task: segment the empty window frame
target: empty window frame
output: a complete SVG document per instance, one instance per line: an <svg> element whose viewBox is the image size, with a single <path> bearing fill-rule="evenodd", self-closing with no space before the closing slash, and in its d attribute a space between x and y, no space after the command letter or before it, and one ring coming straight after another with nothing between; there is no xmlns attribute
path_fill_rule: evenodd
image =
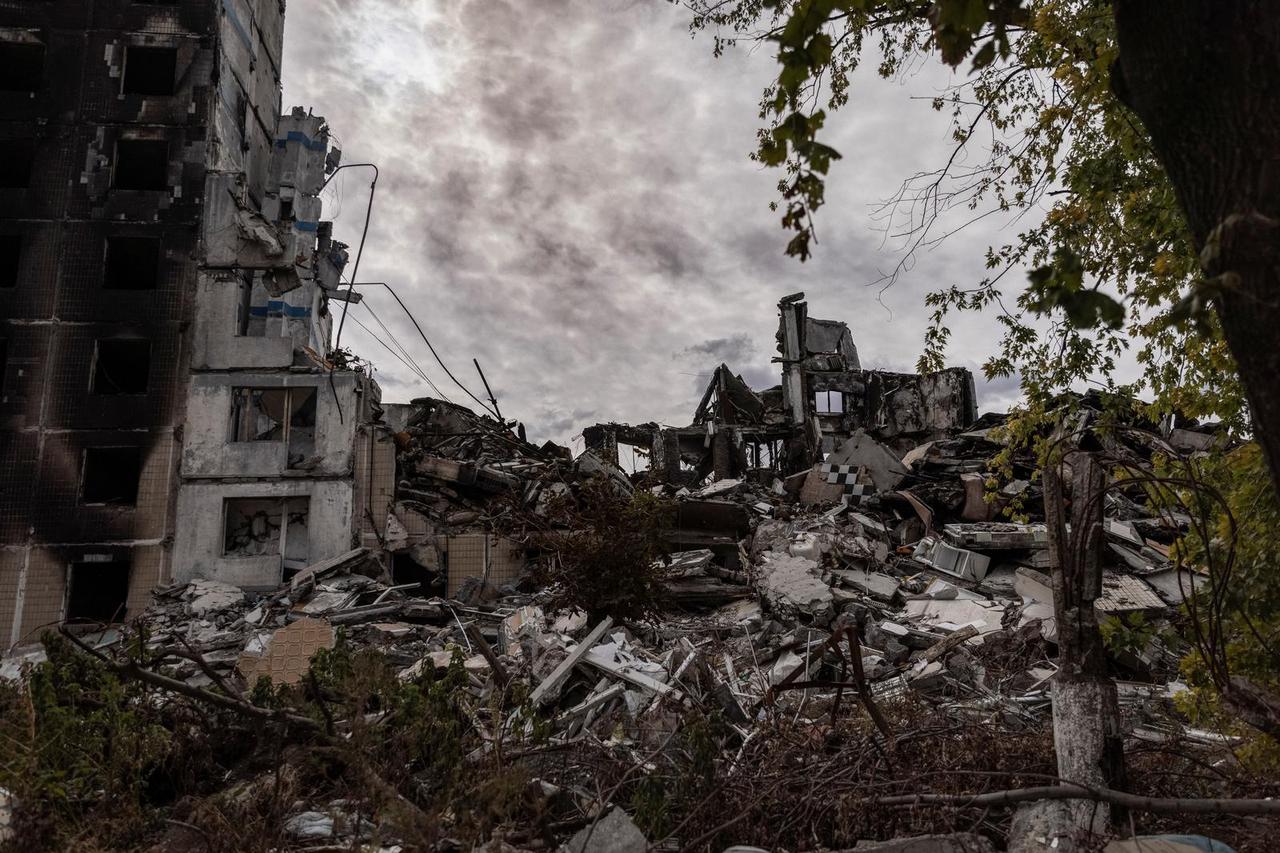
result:
<svg viewBox="0 0 1280 853"><path fill-rule="evenodd" d="M145 394L148 388L151 350L151 342L145 339L99 339L96 343L92 377L90 389L91 393L102 395L128 395Z"/></svg>
<svg viewBox="0 0 1280 853"><path fill-rule="evenodd" d="M229 498L224 501L223 514L223 557L254 557L282 555L286 566L305 567L308 553L309 498L305 497L265 497Z"/></svg>
<svg viewBox="0 0 1280 853"><path fill-rule="evenodd" d="M81 504L129 506L136 505L141 467L142 455L139 447L97 447L84 449L80 494Z"/></svg>
<svg viewBox="0 0 1280 853"><path fill-rule="evenodd" d="M821 415L836 415L844 413L843 391L819 391L814 393L814 401L815 413Z"/></svg>
<svg viewBox="0 0 1280 853"><path fill-rule="evenodd" d="M124 71L122 77L121 88L122 94L137 94L153 96L168 96L174 94L177 68L177 49L173 47L129 46L125 50Z"/></svg>
<svg viewBox="0 0 1280 853"><path fill-rule="evenodd" d="M113 236L106 239L103 287L107 289L132 290L148 290L156 288L159 280L159 263L161 244L158 238Z"/></svg>
<svg viewBox="0 0 1280 853"><path fill-rule="evenodd" d="M161 140L120 139L116 142L113 175L113 187L125 190L163 190L168 188L168 142Z"/></svg>
<svg viewBox="0 0 1280 853"><path fill-rule="evenodd" d="M315 446L316 392L315 387L271 388L234 387L232 391L230 438L231 442L274 441L288 443L289 466L297 465L313 455Z"/></svg>
<svg viewBox="0 0 1280 853"><path fill-rule="evenodd" d="M129 562L109 559L105 561L91 560L71 563L68 572L68 591L66 621L86 621L106 624L123 622L126 614L130 569Z"/></svg>
<svg viewBox="0 0 1280 853"><path fill-rule="evenodd" d="M22 242L21 234L0 234L0 289L15 287L18 279Z"/></svg>
<svg viewBox="0 0 1280 853"><path fill-rule="evenodd" d="M35 144L33 138L12 138L0 140L0 188L16 189L25 188L30 184L35 151Z"/></svg>
<svg viewBox="0 0 1280 853"><path fill-rule="evenodd" d="M264 337L267 333L269 306L269 297L266 290L257 280L260 274L246 269L241 275L238 285L238 299L236 315L236 336L245 337Z"/></svg>
<svg viewBox="0 0 1280 853"><path fill-rule="evenodd" d="M45 49L44 45L35 43L0 41L0 91L23 92L37 92L43 87Z"/></svg>

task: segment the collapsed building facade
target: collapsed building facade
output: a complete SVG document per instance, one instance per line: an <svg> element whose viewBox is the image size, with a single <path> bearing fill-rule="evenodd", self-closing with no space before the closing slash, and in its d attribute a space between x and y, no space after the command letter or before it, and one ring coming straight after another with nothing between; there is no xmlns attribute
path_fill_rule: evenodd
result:
<svg viewBox="0 0 1280 853"><path fill-rule="evenodd" d="M349 549L377 489L370 489L378 443L364 425L377 416L378 388L366 374L328 363L331 300L346 254L320 216L319 190L338 162L323 120L297 109L282 117L280 83L285 5L277 0L184 0L168 3L70 1L4 3L0 20L0 645L11 645L62 619L121 620L146 605L152 587L174 578L217 577L250 587L275 585L288 570Z"/></svg>
<svg viewBox="0 0 1280 853"><path fill-rule="evenodd" d="M862 369L850 330L844 322L809 318L803 292L783 298L779 303L778 362L781 366L781 384L763 391L754 391L724 363L716 368L689 426L677 428L648 424L638 426L610 423L592 425L582 432L586 447L617 466L619 443L637 447L666 481L700 482L710 473L718 479L741 477L753 469L783 474L795 474L829 458L862 430L902 454L921 443L970 426L978 417L973 375L965 368L951 368L922 375Z"/></svg>

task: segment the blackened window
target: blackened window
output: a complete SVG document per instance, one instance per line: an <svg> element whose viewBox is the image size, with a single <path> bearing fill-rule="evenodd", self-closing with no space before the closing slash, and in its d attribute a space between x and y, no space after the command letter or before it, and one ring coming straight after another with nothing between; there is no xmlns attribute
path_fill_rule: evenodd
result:
<svg viewBox="0 0 1280 853"><path fill-rule="evenodd" d="M160 241L154 238L136 237L108 237L107 242L104 287L108 289L141 290L154 289L157 285L159 274Z"/></svg>
<svg viewBox="0 0 1280 853"><path fill-rule="evenodd" d="M0 42L0 91L34 92L42 89L45 50L44 45L38 44L11 42Z"/></svg>
<svg viewBox="0 0 1280 853"><path fill-rule="evenodd" d="M150 341L143 339L103 339L97 341L91 391L96 394L111 395L142 394L146 392L149 378L150 352Z"/></svg>
<svg viewBox="0 0 1280 853"><path fill-rule="evenodd" d="M0 188L26 188L30 182L35 149L34 140L30 138L0 139Z"/></svg>
<svg viewBox="0 0 1280 853"><path fill-rule="evenodd" d="M10 288L15 287L17 283L21 250L21 235L15 234L0 234L0 288Z"/></svg>
<svg viewBox="0 0 1280 853"><path fill-rule="evenodd" d="M5 402L5 385L7 374L7 365L8 341L4 339L0 339L0 403Z"/></svg>
<svg viewBox="0 0 1280 853"><path fill-rule="evenodd" d="M81 488L81 503L88 504L121 505L131 506L136 504L141 466L141 450L135 447L99 447L85 449Z"/></svg>
<svg viewBox="0 0 1280 853"><path fill-rule="evenodd" d="M116 144L116 156L113 177L113 186L119 189L136 190L162 190L167 189L168 143L164 141L146 140L119 140Z"/></svg>
<svg viewBox="0 0 1280 853"><path fill-rule="evenodd" d="M68 580L69 589L66 619L105 623L122 622L126 613L130 565L128 561L90 561L71 563Z"/></svg>
<svg viewBox="0 0 1280 853"><path fill-rule="evenodd" d="M164 47L129 46L126 50L124 71L122 83L122 92L126 94L137 94L157 96L165 96L174 94L175 88L177 57L177 48Z"/></svg>

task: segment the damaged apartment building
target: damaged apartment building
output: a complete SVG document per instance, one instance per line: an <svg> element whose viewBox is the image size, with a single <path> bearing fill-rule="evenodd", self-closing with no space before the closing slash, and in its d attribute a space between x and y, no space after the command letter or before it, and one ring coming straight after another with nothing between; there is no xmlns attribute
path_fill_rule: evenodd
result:
<svg viewBox="0 0 1280 853"><path fill-rule="evenodd" d="M711 474L717 479L741 477L754 468L787 475L803 472L825 461L835 477L848 472L839 469L844 456L856 452L858 435L866 432L901 454L923 442L966 427L978 418L973 375L965 368L951 368L923 375L862 369L849 327L843 322L809 317L803 292L779 301L778 358L782 383L760 392L752 389L724 363L716 368L689 427L600 423L583 430L585 446L617 466L619 444L630 445L649 460L650 467L668 482L699 483Z"/></svg>
<svg viewBox="0 0 1280 853"><path fill-rule="evenodd" d="M274 586L294 568L347 551L363 536L377 538L371 509L390 489L394 459L386 429L376 425L380 392L366 373L329 363L330 307L347 253L320 217L319 191L338 162L323 120L299 109L281 116L282 0L13 0L0 4L0 647L17 643L62 620L121 620L145 606L155 585L202 575L256 588Z"/></svg>

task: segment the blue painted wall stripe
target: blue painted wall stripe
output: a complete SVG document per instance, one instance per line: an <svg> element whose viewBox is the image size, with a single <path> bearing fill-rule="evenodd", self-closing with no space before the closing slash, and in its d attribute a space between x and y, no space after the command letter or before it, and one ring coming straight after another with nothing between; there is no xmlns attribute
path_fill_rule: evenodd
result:
<svg viewBox="0 0 1280 853"><path fill-rule="evenodd" d="M250 311L250 316L258 317L284 316L297 319L309 317L311 313L310 307L291 305L280 300L270 300L266 306L251 306Z"/></svg>

